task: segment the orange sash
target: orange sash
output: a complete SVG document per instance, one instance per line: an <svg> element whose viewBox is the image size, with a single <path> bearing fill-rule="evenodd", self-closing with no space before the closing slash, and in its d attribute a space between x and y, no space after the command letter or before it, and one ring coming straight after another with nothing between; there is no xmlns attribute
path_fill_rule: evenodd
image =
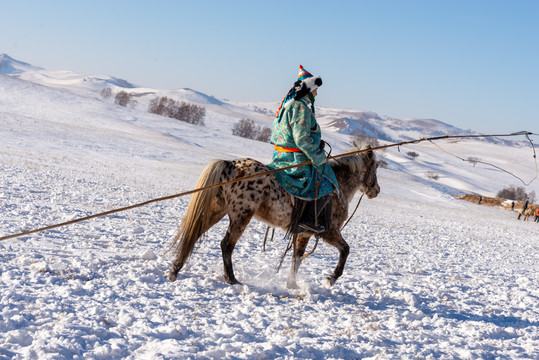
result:
<svg viewBox="0 0 539 360"><path fill-rule="evenodd" d="M275 150L281 152L301 152L301 150L296 148L280 147L282 146L275 145Z"/></svg>

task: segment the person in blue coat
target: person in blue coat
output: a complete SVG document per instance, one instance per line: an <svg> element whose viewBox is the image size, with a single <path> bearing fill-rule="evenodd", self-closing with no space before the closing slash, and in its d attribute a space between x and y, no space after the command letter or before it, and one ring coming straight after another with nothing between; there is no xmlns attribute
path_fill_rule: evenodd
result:
<svg viewBox="0 0 539 360"><path fill-rule="evenodd" d="M315 118L314 102L318 89L322 84L322 79L318 76L314 76L300 65L298 78L281 103L272 126L271 142L275 147L272 161L268 166L273 169L277 169L310 161L310 164L288 169L275 173L276 179L283 188L296 198L306 201L305 209L299 222L299 227L305 230L317 233L325 231L329 225L317 220L324 213L326 219L331 212L331 196L335 193L339 195L338 185L334 172L327 162L327 158L324 148L320 127Z"/></svg>
<svg viewBox="0 0 539 360"><path fill-rule="evenodd" d="M522 208L522 212L523 214L526 209L527 209L529 201L527 200L526 200Z"/></svg>

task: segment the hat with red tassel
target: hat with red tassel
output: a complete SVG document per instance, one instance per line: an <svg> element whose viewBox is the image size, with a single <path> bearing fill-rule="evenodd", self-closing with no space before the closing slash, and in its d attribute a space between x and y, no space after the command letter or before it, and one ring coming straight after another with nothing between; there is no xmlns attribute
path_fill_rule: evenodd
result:
<svg viewBox="0 0 539 360"><path fill-rule="evenodd" d="M318 76L314 76L301 65L300 64L298 78L294 86L296 94L299 94L300 92L304 92L303 96L309 93L313 91L322 85L322 79Z"/></svg>
<svg viewBox="0 0 539 360"><path fill-rule="evenodd" d="M292 99L296 99L297 100L305 96L315 90L322 85L322 79L318 76L314 76L301 65L299 67L299 72L297 80L294 85L289 91L281 103L277 112L277 116L278 118L280 113L283 105L287 102Z"/></svg>

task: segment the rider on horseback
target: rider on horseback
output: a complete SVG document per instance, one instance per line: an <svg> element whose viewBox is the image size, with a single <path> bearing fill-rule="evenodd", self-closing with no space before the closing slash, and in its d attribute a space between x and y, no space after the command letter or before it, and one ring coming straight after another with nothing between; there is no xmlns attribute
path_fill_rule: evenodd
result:
<svg viewBox="0 0 539 360"><path fill-rule="evenodd" d="M298 78L283 100L277 112L272 128L271 143L275 145L272 162L267 166L276 169L311 161L312 164L289 169L275 173L276 178L280 185L296 198L296 208L303 209L299 223L299 227L304 230L316 233L321 233L329 227L327 220L331 212L331 198L333 193L339 193L336 177L331 167L327 165L327 159L324 149L324 142L321 138L321 130L314 116L315 112L314 103L318 87L322 85L322 79L311 74L300 65ZM292 225L292 232L302 231ZM307 201L303 203L297 199Z"/></svg>

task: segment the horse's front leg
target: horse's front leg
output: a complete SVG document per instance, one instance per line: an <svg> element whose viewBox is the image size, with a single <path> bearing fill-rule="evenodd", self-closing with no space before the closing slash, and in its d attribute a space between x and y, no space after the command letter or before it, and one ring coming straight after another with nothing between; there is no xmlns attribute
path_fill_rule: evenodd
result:
<svg viewBox="0 0 539 360"><path fill-rule="evenodd" d="M332 275L328 276L325 281L326 287L331 287L342 274L344 269L345 264L350 251L350 247L344 239L338 230L334 230L327 233L322 234L322 236L327 243L337 248L339 252L339 259L336 267Z"/></svg>
<svg viewBox="0 0 539 360"><path fill-rule="evenodd" d="M296 280L296 275L302 262L303 258L310 236L303 234L298 234L295 244L294 248L294 252L292 256L291 272L290 273L287 282L287 288L292 289L297 289L298 287Z"/></svg>

